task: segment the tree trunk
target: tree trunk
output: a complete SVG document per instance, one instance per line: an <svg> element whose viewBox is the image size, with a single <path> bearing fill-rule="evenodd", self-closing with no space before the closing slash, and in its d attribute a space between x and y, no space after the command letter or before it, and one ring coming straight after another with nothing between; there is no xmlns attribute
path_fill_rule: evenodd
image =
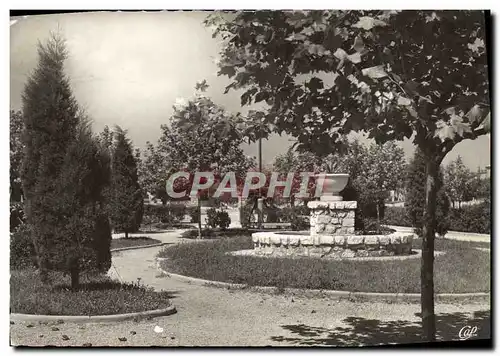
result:
<svg viewBox="0 0 500 356"><path fill-rule="evenodd" d="M201 220L202 216L201 205L201 200L202 199L198 198L198 202L197 203L199 216L198 223L198 238L201 239L202 239L202 227Z"/></svg>
<svg viewBox="0 0 500 356"><path fill-rule="evenodd" d="M126 231L125 229L125 238L127 239L128 238L128 234L129 234L127 229Z"/></svg>
<svg viewBox="0 0 500 356"><path fill-rule="evenodd" d="M434 307L434 285L433 276L435 228L436 224L436 214L437 182L438 178L439 166L434 157L426 157L426 181L423 231L422 244L421 277L421 309L423 330L425 339L429 342L435 341L436 335L436 331Z"/></svg>
<svg viewBox="0 0 500 356"><path fill-rule="evenodd" d="M79 287L79 268L78 263L77 261L73 261L70 269L71 281L71 287L72 291L78 291Z"/></svg>

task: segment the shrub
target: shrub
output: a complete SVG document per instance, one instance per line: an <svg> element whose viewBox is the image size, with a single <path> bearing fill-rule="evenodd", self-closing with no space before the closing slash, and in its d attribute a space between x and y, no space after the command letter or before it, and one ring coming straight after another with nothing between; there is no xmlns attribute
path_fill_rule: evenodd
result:
<svg viewBox="0 0 500 356"><path fill-rule="evenodd" d="M191 224L192 223L198 223L200 218L200 211L198 206L193 206L195 207L191 207L187 208L187 212L190 217Z"/></svg>
<svg viewBox="0 0 500 356"><path fill-rule="evenodd" d="M301 207L288 207L282 209L280 213L280 218L281 222L286 222L291 223L291 229L295 231L305 230L310 227L309 220L309 213L305 214L304 215L305 209ZM306 215L306 217L303 216Z"/></svg>
<svg viewBox="0 0 500 356"><path fill-rule="evenodd" d="M449 220L451 229L457 231L491 234L491 207L488 201L477 205L464 206L459 209L452 209Z"/></svg>
<svg viewBox="0 0 500 356"><path fill-rule="evenodd" d="M28 268L36 266L36 258L35 253L34 246L31 239L31 232L28 224L24 224L18 226L14 231L10 233L10 266L11 270L19 269Z"/></svg>
<svg viewBox="0 0 500 356"><path fill-rule="evenodd" d="M255 218L254 213L252 213L254 202L252 199L247 199L241 209L241 219L240 217L242 227L247 228L249 228L251 224L255 222Z"/></svg>
<svg viewBox="0 0 500 356"><path fill-rule="evenodd" d="M393 206L385 208L385 212L384 223L388 225L403 226L411 226L413 225L406 211L405 207L400 207Z"/></svg>
<svg viewBox="0 0 500 356"><path fill-rule="evenodd" d="M186 214L187 209L184 205L180 204L170 204L166 205L145 205L144 215L147 216L147 220L156 222L160 222L164 224L172 225L181 222Z"/></svg>
<svg viewBox="0 0 500 356"><path fill-rule="evenodd" d="M214 228L219 227L223 230L227 229L229 226L231 222L231 220L228 213L226 211L218 210L214 209L216 208L212 208L207 210L207 215L206 222L209 227Z"/></svg>
<svg viewBox="0 0 500 356"><path fill-rule="evenodd" d="M207 239L229 238L234 237L249 236L250 234L249 230L242 228L232 228L227 230L207 229L202 229L201 236L202 234L202 238ZM196 229L185 230L181 235L181 238L194 239L198 239L198 230Z"/></svg>
<svg viewBox="0 0 500 356"><path fill-rule="evenodd" d="M491 232L490 203L486 202L484 203L475 205L465 206L460 209L451 209L447 219L446 226L449 226L451 230L455 231L490 234ZM404 207L387 207L384 223L388 225L405 226L415 227L414 226ZM437 229L436 233L443 235L447 232ZM438 222L438 226L441 226Z"/></svg>

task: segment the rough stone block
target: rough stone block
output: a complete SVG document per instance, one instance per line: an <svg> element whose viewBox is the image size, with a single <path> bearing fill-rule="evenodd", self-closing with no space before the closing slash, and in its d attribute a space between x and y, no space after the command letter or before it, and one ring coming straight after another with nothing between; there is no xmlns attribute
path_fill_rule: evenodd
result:
<svg viewBox="0 0 500 356"><path fill-rule="evenodd" d="M319 215L317 218L317 223L321 224L325 224L330 223L331 219L332 218L328 215Z"/></svg>
<svg viewBox="0 0 500 356"><path fill-rule="evenodd" d="M377 245L379 244L377 236L365 236L364 239L364 243L367 245Z"/></svg>
<svg viewBox="0 0 500 356"><path fill-rule="evenodd" d="M319 243L323 245L333 245L334 243L334 236L325 235L321 235L319 239Z"/></svg>
<svg viewBox="0 0 500 356"><path fill-rule="evenodd" d="M270 239L271 244L276 245L281 245L282 243L283 236L276 235L272 235L271 234Z"/></svg>
<svg viewBox="0 0 500 356"><path fill-rule="evenodd" d="M308 239L304 239L300 240L300 244L303 246L309 246L313 245L313 240L310 238L306 238Z"/></svg>
<svg viewBox="0 0 500 356"><path fill-rule="evenodd" d="M289 245L292 246L299 246L300 238L297 236L290 236L289 239Z"/></svg>
<svg viewBox="0 0 500 356"><path fill-rule="evenodd" d="M366 250L358 250L360 251L356 251L356 254L355 252L356 257L369 257L371 254Z"/></svg>
<svg viewBox="0 0 500 356"><path fill-rule="evenodd" d="M336 234L340 228L339 226L331 224L330 224L326 226L324 230L324 233L331 234Z"/></svg>
<svg viewBox="0 0 500 356"><path fill-rule="evenodd" d="M397 235L392 235L391 237L390 235L391 243L392 244L400 244L401 242L401 236Z"/></svg>
<svg viewBox="0 0 500 356"><path fill-rule="evenodd" d="M334 241L335 245L342 246L345 244L345 238L346 240L345 236L334 236Z"/></svg>
<svg viewBox="0 0 500 356"><path fill-rule="evenodd" d="M341 227L339 231L338 230L338 234L349 235L353 235L355 232L354 226L350 227Z"/></svg>
<svg viewBox="0 0 500 356"><path fill-rule="evenodd" d="M345 250L339 255L343 258L350 258L355 257L355 252L351 250L347 249Z"/></svg>
<svg viewBox="0 0 500 356"><path fill-rule="evenodd" d="M355 222L354 218L344 218L342 221L342 226L349 227L350 227L354 226Z"/></svg>
<svg viewBox="0 0 500 356"><path fill-rule="evenodd" d="M315 229L317 233L321 233L325 231L326 227L326 225L324 224L317 224L316 227L316 229Z"/></svg>
<svg viewBox="0 0 500 356"><path fill-rule="evenodd" d="M321 248L317 248L313 247L314 248L310 248L309 251L308 250L310 257L311 255L316 256L321 256L323 254L323 250Z"/></svg>
<svg viewBox="0 0 500 356"><path fill-rule="evenodd" d="M386 245L390 244L390 237L388 236L379 236L378 238L380 245Z"/></svg>
<svg viewBox="0 0 500 356"><path fill-rule="evenodd" d="M401 236L401 243L407 244L405 243L411 243L413 239L413 236L411 235L403 235L405 236Z"/></svg>
<svg viewBox="0 0 500 356"><path fill-rule="evenodd" d="M330 255L328 254L332 253L332 247L323 247L322 250L322 254L325 255Z"/></svg>
<svg viewBox="0 0 500 356"><path fill-rule="evenodd" d="M362 236L349 236L346 240L348 246L353 245L358 245L363 244L364 237Z"/></svg>

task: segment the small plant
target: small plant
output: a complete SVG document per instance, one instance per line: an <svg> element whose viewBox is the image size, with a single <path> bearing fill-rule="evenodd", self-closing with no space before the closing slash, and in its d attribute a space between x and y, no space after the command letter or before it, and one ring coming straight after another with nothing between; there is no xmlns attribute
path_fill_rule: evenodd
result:
<svg viewBox="0 0 500 356"><path fill-rule="evenodd" d="M221 210L219 211L213 208L207 210L207 215L206 222L209 227L212 228L220 227L223 230L227 229L229 226L231 222L229 215L226 211Z"/></svg>

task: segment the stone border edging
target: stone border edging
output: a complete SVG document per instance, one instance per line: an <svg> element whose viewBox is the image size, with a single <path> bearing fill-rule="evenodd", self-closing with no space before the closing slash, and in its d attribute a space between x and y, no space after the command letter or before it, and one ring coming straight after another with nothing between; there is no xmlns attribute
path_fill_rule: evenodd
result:
<svg viewBox="0 0 500 356"><path fill-rule="evenodd" d="M139 249L150 248L155 247L159 247L172 244L173 243L169 243L161 242L163 243L158 243L146 245L141 245L125 247L113 249L110 250L110 252L119 252L128 250Z"/></svg>
<svg viewBox="0 0 500 356"><path fill-rule="evenodd" d="M163 309L150 310L141 312L139 312L120 314L102 315L88 316L81 315L77 316L65 315L37 315L13 313L10 314L10 320L15 321L52 321L56 322L60 320L67 322L111 322L122 321L137 318L142 318L164 316L175 314L177 311L174 305Z"/></svg>
<svg viewBox="0 0 500 356"><path fill-rule="evenodd" d="M142 318L164 316L168 316L177 313L175 306L171 305L170 307L162 309L146 310L148 311L121 314L101 315L88 316L80 315L39 315L16 313L10 313L10 320L15 321L31 321L35 322L40 321L52 321L56 322L60 320L67 322L111 322L122 321L137 318ZM162 246L171 244L173 243L156 243L156 244L132 246L120 248L112 249L109 252L118 252L122 251Z"/></svg>
<svg viewBox="0 0 500 356"><path fill-rule="evenodd" d="M283 292L293 294L299 294L316 297L327 296L350 299L356 297L369 300L400 301L420 301L420 293L391 293L369 292L360 292L313 289L284 288ZM247 289L259 292L270 293L276 293L280 290L278 287L264 286L250 286L246 284L232 283L207 280L168 272L162 269L158 263L162 260L166 260L167 258L157 258L156 259L159 272L169 277L180 281L202 286L209 286L221 288L242 290ZM482 292L474 293L449 293L435 294L436 301L456 301L473 298L479 298L490 297L490 293Z"/></svg>

